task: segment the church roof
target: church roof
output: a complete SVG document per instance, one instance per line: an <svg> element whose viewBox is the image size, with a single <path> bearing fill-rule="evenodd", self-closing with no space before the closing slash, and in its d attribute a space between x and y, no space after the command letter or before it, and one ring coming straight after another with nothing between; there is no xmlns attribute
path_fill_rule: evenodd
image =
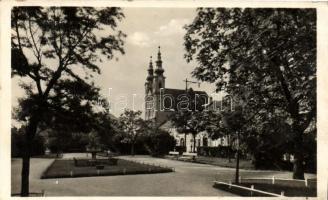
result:
<svg viewBox="0 0 328 200"><path fill-rule="evenodd" d="M182 94L186 94L186 90L180 89L164 88L164 94L170 94L177 97ZM193 91L192 89L192 93L193 92L196 94L200 95L204 95L208 96L206 92L204 91ZM188 92L188 94L190 90L189 88Z"/></svg>
<svg viewBox="0 0 328 200"><path fill-rule="evenodd" d="M162 95L164 108L167 110L176 111L178 110L178 103L187 100L183 97L188 97L190 101L190 105L192 105L192 101L196 101L197 106L198 108L203 107L208 103L208 96L206 92L204 91L194 91L190 88L188 91L180 89L164 88L164 89L161 93Z"/></svg>

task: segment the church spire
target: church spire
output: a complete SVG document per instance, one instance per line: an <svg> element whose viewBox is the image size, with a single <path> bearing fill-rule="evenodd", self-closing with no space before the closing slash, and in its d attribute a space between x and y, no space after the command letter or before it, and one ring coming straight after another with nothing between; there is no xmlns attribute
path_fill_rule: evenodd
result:
<svg viewBox="0 0 328 200"><path fill-rule="evenodd" d="M158 50L156 65L156 69L155 72L158 76L159 75L163 74L164 70L162 67L162 63L161 56L160 47L159 45Z"/></svg>
<svg viewBox="0 0 328 200"><path fill-rule="evenodd" d="M160 46L158 46L158 61L161 61L161 57Z"/></svg>
<svg viewBox="0 0 328 200"><path fill-rule="evenodd" d="M147 81L150 81L150 83L153 79L153 69L152 56L150 56L150 61L148 71Z"/></svg>

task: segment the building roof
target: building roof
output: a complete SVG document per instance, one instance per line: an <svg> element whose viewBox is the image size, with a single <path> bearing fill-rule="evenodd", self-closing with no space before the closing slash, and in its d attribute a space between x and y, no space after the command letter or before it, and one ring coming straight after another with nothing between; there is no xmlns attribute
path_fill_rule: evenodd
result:
<svg viewBox="0 0 328 200"><path fill-rule="evenodd" d="M177 111L178 109L178 103L181 102L189 102L190 105L195 105L192 103L195 103L198 108L202 107L209 102L207 93L204 91L195 91L190 88L188 91L180 89L164 88L162 92L161 93L163 101L164 109L173 111Z"/></svg>

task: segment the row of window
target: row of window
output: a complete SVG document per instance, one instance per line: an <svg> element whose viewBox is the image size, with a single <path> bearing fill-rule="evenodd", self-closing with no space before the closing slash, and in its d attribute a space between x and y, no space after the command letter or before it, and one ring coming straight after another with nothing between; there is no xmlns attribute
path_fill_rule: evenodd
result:
<svg viewBox="0 0 328 200"><path fill-rule="evenodd" d="M201 143L201 139L196 139L196 147L201 146L207 147L205 146L210 146L208 139L209 138L203 137L202 142L202 146ZM179 143L179 146L185 146L185 142L184 138L180 138L180 139L181 140L176 142ZM220 145L224 145L225 140L222 138L220 139L218 139L218 141ZM193 145L194 140L192 139L190 139L190 144Z"/></svg>

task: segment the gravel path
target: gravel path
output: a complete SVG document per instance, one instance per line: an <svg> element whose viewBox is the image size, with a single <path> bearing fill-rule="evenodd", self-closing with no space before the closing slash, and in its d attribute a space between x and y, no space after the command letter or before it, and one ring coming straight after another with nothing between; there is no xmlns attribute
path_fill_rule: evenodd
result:
<svg viewBox="0 0 328 200"><path fill-rule="evenodd" d="M175 172L160 174L132 175L119 176L97 177L74 178L52 179L46 179L42 180L39 178L42 172L52 163L53 159L31 159L31 165L30 187L32 192L40 192L43 188L48 196L233 196L233 194L218 190L212 187L215 177L220 180L228 180L232 178L234 174L234 169L214 166L209 165L184 162L164 159L154 158L146 156L121 156L122 159L132 160L150 163L158 165L163 165L175 168ZM266 177L274 175L277 177L292 177L290 172L265 171L245 170L241 170L241 176L246 177ZM20 182L21 160L12 159L12 193L18 193L20 189ZM86 154L65 154L63 158L81 157L86 156Z"/></svg>

